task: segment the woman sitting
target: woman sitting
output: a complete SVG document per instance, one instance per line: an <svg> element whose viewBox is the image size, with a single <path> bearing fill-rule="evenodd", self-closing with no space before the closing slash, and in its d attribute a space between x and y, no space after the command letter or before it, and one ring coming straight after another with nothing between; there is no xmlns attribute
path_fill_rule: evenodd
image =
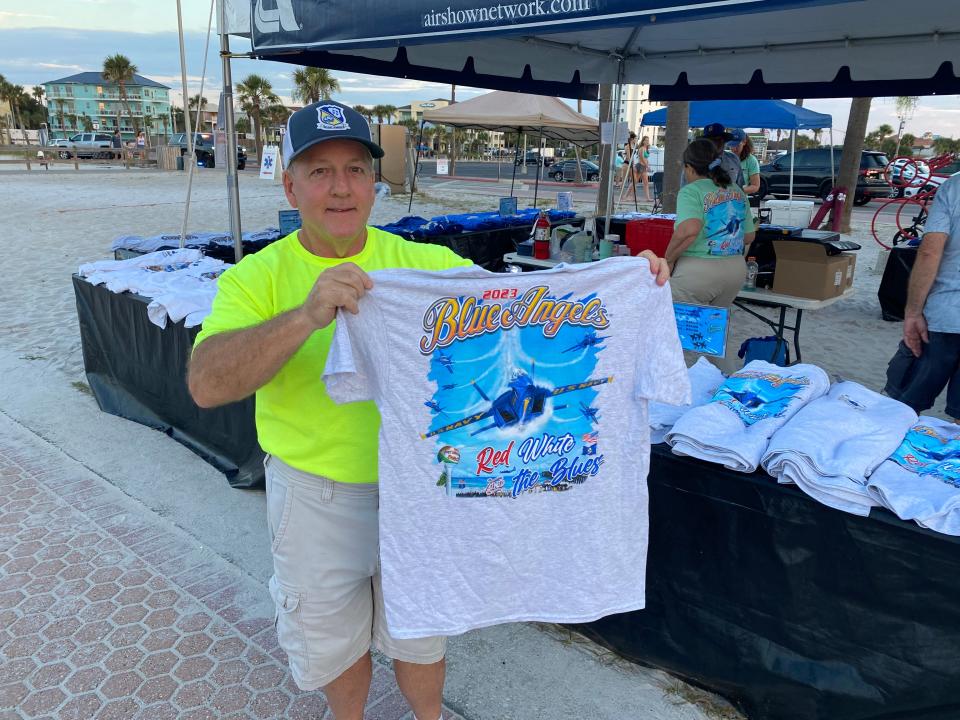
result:
<svg viewBox="0 0 960 720"><path fill-rule="evenodd" d="M677 215L673 234L665 253L666 258L673 268L671 285L674 302L730 308L744 283L746 270L743 252L754 239L754 225L745 193L733 183L728 173L722 168L718 150L712 141L700 139L689 144L683 154L684 172L687 182L677 195ZM732 370L731 363L717 362L721 369Z"/></svg>

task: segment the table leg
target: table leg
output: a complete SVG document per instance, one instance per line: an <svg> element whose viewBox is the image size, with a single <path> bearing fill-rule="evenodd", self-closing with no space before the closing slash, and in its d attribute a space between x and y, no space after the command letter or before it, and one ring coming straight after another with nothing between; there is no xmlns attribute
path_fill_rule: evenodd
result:
<svg viewBox="0 0 960 720"><path fill-rule="evenodd" d="M779 311L779 320L775 332L777 340L774 350L771 357L770 362L776 364L776 359L781 348L785 342L784 334L786 314L786 306L780 306Z"/></svg>
<svg viewBox="0 0 960 720"><path fill-rule="evenodd" d="M794 346L796 354L795 363L801 363L801 351L799 343L799 336L803 310L798 308L796 312L795 324L793 329L794 333Z"/></svg>

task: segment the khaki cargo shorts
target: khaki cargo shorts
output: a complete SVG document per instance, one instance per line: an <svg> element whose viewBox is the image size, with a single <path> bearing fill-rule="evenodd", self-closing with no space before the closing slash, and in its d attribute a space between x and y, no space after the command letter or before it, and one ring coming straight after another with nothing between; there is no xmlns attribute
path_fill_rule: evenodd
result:
<svg viewBox="0 0 960 720"><path fill-rule="evenodd" d="M446 637L399 640L391 637L386 627L379 567L378 502L377 485L340 483L292 468L276 458L268 457L265 463L269 526L275 572L268 585L276 607L276 619L279 642L286 654L293 677L300 689L313 690L331 683L373 647L392 659L428 665L444 658Z"/></svg>

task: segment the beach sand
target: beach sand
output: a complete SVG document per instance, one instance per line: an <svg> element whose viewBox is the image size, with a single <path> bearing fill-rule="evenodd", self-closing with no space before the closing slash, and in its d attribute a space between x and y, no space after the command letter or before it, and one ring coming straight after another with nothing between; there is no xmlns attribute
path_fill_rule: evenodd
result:
<svg viewBox="0 0 960 720"><path fill-rule="evenodd" d="M0 284L0 334L25 359L62 372L71 381L83 381L83 366L70 276L81 263L111 257L109 245L120 234L148 235L180 231L186 194L186 175L151 171L112 172L4 173L0 178L0 209L8 227L3 264L6 281ZM884 387L886 364L895 351L901 334L901 323L882 321L877 295L881 274L874 270L881 251L865 224L849 237L862 245L857 262L853 297L803 315L801 340L804 361L821 366L831 377L857 381L877 391ZM228 227L224 174L217 171L200 171L195 175L188 229L222 231ZM240 175L242 224L246 231L277 225L277 211L288 207L280 182L262 181L252 174ZM493 209L496 200L489 195L448 189L429 191L415 199L412 214L428 217L454 211ZM770 335L768 326L735 308L729 345L735 351L747 337ZM387 223L407 214L407 196L378 200L371 222ZM944 398L942 394L931 413L943 417Z"/></svg>

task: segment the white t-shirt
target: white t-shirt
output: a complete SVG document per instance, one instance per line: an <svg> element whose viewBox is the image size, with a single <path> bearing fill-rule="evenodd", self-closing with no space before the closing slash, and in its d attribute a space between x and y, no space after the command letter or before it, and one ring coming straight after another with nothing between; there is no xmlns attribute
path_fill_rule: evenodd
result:
<svg viewBox="0 0 960 720"><path fill-rule="evenodd" d="M375 286L361 301L359 314L339 313L324 377L328 394L338 403L374 399L381 412L379 459L381 564L387 619L391 633L398 638L459 634L471 629L511 621L582 622L643 607L648 524L646 479L649 463L647 402L689 403L689 384L677 333L669 287L657 287L644 258L612 258L596 263L523 274L495 274L474 266L443 271L391 270L370 274Z"/></svg>
<svg viewBox="0 0 960 720"><path fill-rule="evenodd" d="M868 489L885 506L903 520L914 520L920 525L945 534L960 535L960 425L936 418L921 415L915 426L910 429L900 446L873 474L868 483Z"/></svg>

